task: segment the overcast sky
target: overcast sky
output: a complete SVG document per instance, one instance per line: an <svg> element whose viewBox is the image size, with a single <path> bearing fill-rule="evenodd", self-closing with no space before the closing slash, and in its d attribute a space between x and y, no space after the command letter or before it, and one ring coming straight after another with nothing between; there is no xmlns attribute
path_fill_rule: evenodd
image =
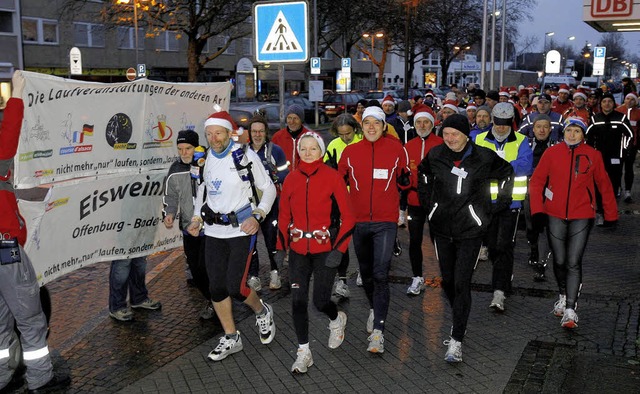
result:
<svg viewBox="0 0 640 394"><path fill-rule="evenodd" d="M533 35L540 36L540 44L533 50L541 51L543 46L544 34L551 31L555 32L554 39L557 43L571 42L566 39L573 35L577 38L572 42L575 49L579 51L584 46L586 40L595 46L601 39L603 34L597 31L583 21L582 10L584 0L538 0L538 6L533 10L532 15L534 19L531 28L528 21L519 31L522 37ZM623 33L626 40L627 46L632 50L627 52L640 54L640 32L633 32L629 33Z"/></svg>

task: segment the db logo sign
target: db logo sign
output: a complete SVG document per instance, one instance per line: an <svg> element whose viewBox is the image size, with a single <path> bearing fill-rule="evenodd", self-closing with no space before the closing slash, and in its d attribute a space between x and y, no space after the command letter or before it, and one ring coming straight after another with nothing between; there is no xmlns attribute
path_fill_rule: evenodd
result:
<svg viewBox="0 0 640 394"><path fill-rule="evenodd" d="M633 0L592 0L591 7L591 17L605 17L609 18L614 17L621 17L630 16L632 13L633 4Z"/></svg>

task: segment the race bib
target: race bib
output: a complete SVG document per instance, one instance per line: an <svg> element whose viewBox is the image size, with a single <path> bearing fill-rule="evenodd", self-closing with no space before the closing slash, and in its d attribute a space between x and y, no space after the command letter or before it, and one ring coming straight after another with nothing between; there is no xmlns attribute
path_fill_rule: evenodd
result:
<svg viewBox="0 0 640 394"><path fill-rule="evenodd" d="M461 169L457 167L453 167L451 171L451 173L461 178L466 179L468 173L462 169Z"/></svg>
<svg viewBox="0 0 640 394"><path fill-rule="evenodd" d="M389 175L388 174L388 169L376 169L374 168L373 174L373 178L376 179L388 179Z"/></svg>
<svg viewBox="0 0 640 394"><path fill-rule="evenodd" d="M620 159L618 158L612 158L611 160L611 164L612 164L616 165L621 163Z"/></svg>

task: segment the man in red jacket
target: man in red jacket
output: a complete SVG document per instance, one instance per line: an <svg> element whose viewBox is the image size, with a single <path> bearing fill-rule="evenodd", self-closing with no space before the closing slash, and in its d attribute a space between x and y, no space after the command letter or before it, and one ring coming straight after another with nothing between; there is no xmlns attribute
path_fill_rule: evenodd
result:
<svg viewBox="0 0 640 394"><path fill-rule="evenodd" d="M408 192L408 225L410 237L409 251L412 270L412 282L407 291L407 295L419 295L425 289L423 273L423 264L422 243L424 228L427 216L427 212L420 204L417 191L418 179L418 166L433 147L443 143L443 139L432 132L435 124L433 111L425 105L417 105L414 109L414 125L418 138L411 139L405 146L409 159L409 167L411 171L411 187Z"/></svg>
<svg viewBox="0 0 640 394"><path fill-rule="evenodd" d="M29 392L43 392L67 386L70 381L68 376L54 375L53 368L47 342L47 322L41 306L38 281L33 267L23 248L27 238L26 224L19 211L12 183L13 158L17 151L24 110L24 104L21 98L24 85L24 79L20 70L13 75L13 94L6 107L4 119L0 127L0 317L0 391L8 390L20 355L20 346L22 346L22 358L27 369L25 375ZM19 341L14 332L15 321L22 335Z"/></svg>
<svg viewBox="0 0 640 394"><path fill-rule="evenodd" d="M380 108L373 106L364 110L362 123L364 139L358 143L347 146L342 154L338 167L339 172L348 181L350 188L350 197L356 220L355 230L353 236L355 251L359 261L363 284L370 306L370 313L366 328L370 333L368 351L374 353L381 353L385 350L383 332L389 306L389 291L388 276L394 243L396 237L399 203L398 187L406 190L410 185L410 173L407 165L408 159L406 151L397 139L386 137L386 124L384 111Z"/></svg>

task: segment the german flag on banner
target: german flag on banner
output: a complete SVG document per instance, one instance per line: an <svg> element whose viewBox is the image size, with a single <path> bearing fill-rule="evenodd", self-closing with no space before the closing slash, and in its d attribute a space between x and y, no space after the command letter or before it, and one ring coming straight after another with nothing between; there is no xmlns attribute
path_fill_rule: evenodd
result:
<svg viewBox="0 0 640 394"><path fill-rule="evenodd" d="M83 134L88 135L86 136L91 136L93 135L94 125L84 124L83 127Z"/></svg>

